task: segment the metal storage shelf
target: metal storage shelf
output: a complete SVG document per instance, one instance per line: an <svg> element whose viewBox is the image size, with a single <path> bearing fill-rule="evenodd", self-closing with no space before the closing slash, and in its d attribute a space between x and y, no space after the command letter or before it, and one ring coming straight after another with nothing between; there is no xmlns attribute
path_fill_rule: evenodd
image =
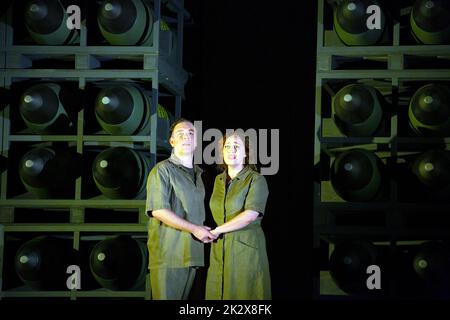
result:
<svg viewBox="0 0 450 320"><path fill-rule="evenodd" d="M411 69L405 70L337 70L327 71L327 69L320 73L320 79L364 79L383 78L387 78L401 80L422 80L426 79L431 81L438 80L448 80L450 73L450 69L440 70L439 69L433 70L415 70ZM323 66L317 66L317 68L323 70Z"/></svg>
<svg viewBox="0 0 450 320"><path fill-rule="evenodd" d="M370 52L367 51L368 47L364 46L341 47L331 46L324 47L318 46L317 51L318 53L326 55L358 56L364 56L362 57L396 54L402 56L408 55L435 56L445 56L450 57L450 45L428 45L424 46L418 45L411 46L401 45L393 45L391 46L376 46L370 47Z"/></svg>
<svg viewBox="0 0 450 320"><path fill-rule="evenodd" d="M320 171L328 169L322 161L328 161L340 152L353 148L365 148L384 155L383 162L390 158L394 165L398 165L401 157L438 145L450 151L450 137L416 137L403 131L399 110L401 103L398 99L398 90L407 82L416 83L436 81L450 83L450 45L427 45L409 44L401 29L401 20L394 20L381 45L365 46L345 46L332 28L331 17L327 21L325 14L330 14L332 10L326 0L318 0L316 83L315 108L316 117L315 128L316 139L314 144L315 166ZM399 197L399 186L395 179L390 179L386 196L376 201L366 203L346 202L341 199L324 201L322 194L324 185L327 192L332 193L331 183L325 184L320 173L320 179L314 183L314 248L321 248L321 240L331 243L337 239L371 239L377 241L386 241L394 247L403 240L409 242L421 239L449 239L449 224L423 226L419 225L407 225L403 219L407 220L410 215L422 212L433 213L442 218L450 212L450 204L447 199L440 202L412 201L407 202ZM380 91L384 96L394 97L389 110L390 119L383 133L372 137L345 137L332 123L331 108L328 104L335 93L331 85L347 84L358 82L380 87ZM314 295L316 299L330 299L337 300L358 299L358 296L346 296L330 294L321 294L319 274L314 275ZM367 224L358 225L359 221L353 224L347 223L355 215ZM404 7L397 13L403 16L409 14L411 7ZM337 222L337 216L346 218ZM378 214L376 218L367 220ZM396 294L390 291L391 296Z"/></svg>
<svg viewBox="0 0 450 320"><path fill-rule="evenodd" d="M65 55L63 56L71 55L75 56L80 54L95 55L118 56L125 55L125 57L129 56L131 57L139 55L151 56L152 58L157 59L159 54L156 48L143 46L109 46L57 46L35 45L11 45L6 47L0 48L0 52L6 52L9 54L25 54L36 55L41 52L45 52L45 55L49 56L54 55ZM114 53L109 49L114 47Z"/></svg>
<svg viewBox="0 0 450 320"><path fill-rule="evenodd" d="M48 208L66 208L77 207L100 208L140 208L145 206L145 200L115 200L111 199L99 200L87 200L55 199L6 199L1 201L2 207L25 207Z"/></svg>
<svg viewBox="0 0 450 320"><path fill-rule="evenodd" d="M377 227L355 226L326 226L322 227L317 228L321 235L344 236L348 236L350 235L359 237L364 236L370 237L371 236L383 236L387 239L392 238L396 238L404 236L409 236L413 233L417 237L421 238L425 237L430 238L435 238L448 237L448 229L444 228L415 228L393 227L388 228L384 227Z"/></svg>
<svg viewBox="0 0 450 320"><path fill-rule="evenodd" d="M52 298L69 298L73 299L80 298L144 298L148 300L149 298L144 291L112 291L105 289L96 289L98 290L86 291L47 291L15 290L9 290L0 292L0 298L17 298L21 297L26 298L35 298L39 297Z"/></svg>
<svg viewBox="0 0 450 320"><path fill-rule="evenodd" d="M3 226L4 232L146 232L147 228L146 224L116 224L110 223L112 224L78 223L80 224L72 223L67 224L4 224Z"/></svg>
<svg viewBox="0 0 450 320"><path fill-rule="evenodd" d="M388 144L392 142L392 138L390 137L322 137L321 140L321 144L325 145L342 144Z"/></svg>
<svg viewBox="0 0 450 320"><path fill-rule="evenodd" d="M149 79L147 80L157 79L156 68L144 70L84 70L62 69L5 69L0 72L0 76L5 78L7 83L12 78L41 78L54 79L56 78L61 79L71 79L85 81L88 79L122 79L120 78L129 79Z"/></svg>
<svg viewBox="0 0 450 320"><path fill-rule="evenodd" d="M367 210L377 210L400 209L406 210L411 209L420 210L429 209L430 205L427 203L420 203L416 202L412 203L404 203L396 201L389 202L375 202L371 203L351 202L320 202L316 203L317 208L322 208L330 210L340 210L344 209L352 211ZM450 203L433 203L432 207L434 211L450 213ZM365 214L362 211L361 214Z"/></svg>
<svg viewBox="0 0 450 320"><path fill-rule="evenodd" d="M43 141L54 142L78 142L78 135L41 135L19 134L9 135L9 141L20 142L39 142ZM102 134L96 135L85 135L80 137L83 142L95 142L93 141L102 142L151 142L151 136L140 135L132 136L118 136ZM158 140L157 145L166 148L164 149L169 149L170 147L168 143L164 141Z"/></svg>
<svg viewBox="0 0 450 320"><path fill-rule="evenodd" d="M133 235L135 237L146 237L147 229L146 224L103 224L73 223L63 224L0 224L0 274L1 276L4 263L3 258L3 252L5 244L5 237L6 233L40 233L44 234L65 233L73 233L73 248L78 250L80 245L81 240L87 240L88 237L91 240L100 241L107 237L112 233L125 233ZM78 298L140 298L150 300L150 279L147 272L145 284L145 290L113 291L105 288L101 288L89 290L45 291L40 291L34 290L25 285L4 290L0 286L0 300L3 298L34 298L38 297L55 298L68 298L75 300ZM80 235L80 233L97 234L102 233L102 236L86 236Z"/></svg>
<svg viewBox="0 0 450 320"><path fill-rule="evenodd" d="M157 137L157 125L156 116L159 97L174 97L174 117L181 117L181 103L184 98L184 87L189 75L183 68L183 30L185 21L191 19L190 14L184 8L184 0L154 0L154 46L123 46L101 45L88 43L88 30L90 26L86 27L86 20L82 21L79 44L66 46L30 45L15 43L11 8L0 16L0 86L8 89L24 80L51 81L73 81L80 90L86 90L87 86L117 81L128 82L139 81L147 92L151 90L151 133L146 135L120 136L107 135L102 132L90 132L84 128L85 111L88 106L83 106L74 119L76 127L73 134L36 135L26 131L11 131L10 104L0 111L1 156L8 159L11 144L26 145L33 143L65 143L76 148L76 152L82 156L86 146L98 144L99 146L120 145L137 146L148 151L151 165L155 165L158 153L171 149L167 141L163 141ZM70 199L33 199L30 194L16 194L7 197L8 179L8 169L0 173L0 298L22 298L47 297L76 299L81 298L135 298L150 299L150 285L148 273L144 290L134 291L112 291L105 289L99 289L88 291L34 291L27 287L21 287L2 291L2 277L4 269L4 248L6 235L10 233L69 233L73 235L73 248L78 249L85 232L90 238L94 234L102 233L106 234L125 233L147 238L147 218L145 214L145 200L111 200L102 195L84 199L82 193L82 177L78 177L75 183L74 197ZM160 38L161 6L165 5L174 17L164 16L163 19L174 24L178 35L176 59L170 61L162 55L159 45ZM44 212L55 210L69 216L68 222L58 223L13 222L18 210L28 213L30 209ZM102 211L109 212L123 211L126 216L129 210L136 219L135 223L106 221L101 223L84 221L91 214ZM48 59L63 62L53 68L50 64L47 69L42 68L42 59ZM114 60L131 61L129 69L123 69L117 64L105 64ZM88 6L95 5L89 1Z"/></svg>

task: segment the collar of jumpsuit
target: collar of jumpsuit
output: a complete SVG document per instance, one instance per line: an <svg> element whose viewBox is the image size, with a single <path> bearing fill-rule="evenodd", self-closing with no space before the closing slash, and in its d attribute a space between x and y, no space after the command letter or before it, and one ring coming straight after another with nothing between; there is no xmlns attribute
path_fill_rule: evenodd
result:
<svg viewBox="0 0 450 320"><path fill-rule="evenodd" d="M188 168L183 165L182 164L180 160L175 154L174 150L172 150L169 160L171 162L186 172L190 173L194 171L194 175L197 175L202 173L203 171L199 166L194 164L192 169L190 168Z"/></svg>
<svg viewBox="0 0 450 320"><path fill-rule="evenodd" d="M233 181L238 180L245 179L245 177L251 173L251 170L249 166L244 166L244 168L232 179L230 179L230 183ZM219 179L222 181L227 181L227 174L228 176L227 170L224 170L224 171L220 177Z"/></svg>

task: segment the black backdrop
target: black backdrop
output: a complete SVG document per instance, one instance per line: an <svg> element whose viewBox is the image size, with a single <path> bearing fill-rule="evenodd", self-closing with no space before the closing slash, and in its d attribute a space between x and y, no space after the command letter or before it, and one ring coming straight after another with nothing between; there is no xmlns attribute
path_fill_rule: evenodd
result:
<svg viewBox="0 0 450 320"><path fill-rule="evenodd" d="M310 299L312 291L312 188L315 70L317 1L286 1L186 0L185 5L192 16L193 23L185 27L184 66L192 75L187 84L182 115L190 119L203 121L203 129L218 128L223 131L228 128L280 129L280 166L277 175L267 177L270 193L263 225L265 231L271 270L273 299Z"/></svg>

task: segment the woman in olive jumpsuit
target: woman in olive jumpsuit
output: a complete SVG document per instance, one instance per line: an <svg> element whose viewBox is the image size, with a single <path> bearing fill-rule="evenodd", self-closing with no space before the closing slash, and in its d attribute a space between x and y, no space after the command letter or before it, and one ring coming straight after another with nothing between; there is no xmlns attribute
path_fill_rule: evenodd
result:
<svg viewBox="0 0 450 320"><path fill-rule="evenodd" d="M211 246L210 265L208 270L206 286L206 299L214 300L225 299L229 300L234 299L246 300L271 299L271 289L269 267L266 250L265 237L260 224L263 216L268 195L268 188L265 178L253 169L254 166L248 164L249 153L248 144L245 138L235 132L226 138L223 147L223 156L226 167L225 171L216 177L213 191L210 201L210 206L213 217L218 227L210 232L220 236Z"/></svg>

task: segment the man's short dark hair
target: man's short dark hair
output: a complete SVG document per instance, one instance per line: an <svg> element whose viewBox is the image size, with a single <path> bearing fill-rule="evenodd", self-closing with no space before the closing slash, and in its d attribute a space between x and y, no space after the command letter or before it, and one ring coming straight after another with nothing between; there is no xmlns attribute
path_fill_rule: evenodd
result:
<svg viewBox="0 0 450 320"><path fill-rule="evenodd" d="M194 126L193 122L187 119L183 118L178 118L177 120L172 123L169 129L169 137L173 136L172 135L172 133L175 127L179 124L185 122L192 124Z"/></svg>

